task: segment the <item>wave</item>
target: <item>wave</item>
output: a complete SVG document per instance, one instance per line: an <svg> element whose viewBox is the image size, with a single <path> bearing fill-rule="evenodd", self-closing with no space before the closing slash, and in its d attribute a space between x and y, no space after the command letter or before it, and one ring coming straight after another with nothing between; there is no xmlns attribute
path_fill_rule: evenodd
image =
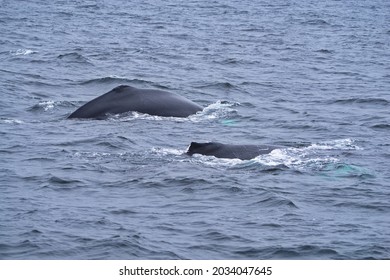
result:
<svg viewBox="0 0 390 280"><path fill-rule="evenodd" d="M310 25L316 25L323 26L330 25L326 20L320 19L312 19L310 20L304 21L303 24Z"/></svg>
<svg viewBox="0 0 390 280"><path fill-rule="evenodd" d="M151 82L146 80L138 79L130 79L125 77L121 77L113 75L111 76L110 76L99 78L90 79L79 83L80 85L99 84L108 84L125 83L138 84L155 85Z"/></svg>
<svg viewBox="0 0 390 280"><path fill-rule="evenodd" d="M366 104L375 105L388 106L390 103L390 101L386 99L382 98L349 98L347 99L341 99L335 100L330 102L330 104L343 104L341 105L350 104Z"/></svg>
<svg viewBox="0 0 390 280"><path fill-rule="evenodd" d="M332 50L324 49L320 49L315 51L314 52L326 54L331 54L335 52Z"/></svg>
<svg viewBox="0 0 390 280"><path fill-rule="evenodd" d="M371 126L372 129L379 130L389 130L390 128L390 124L386 124L384 123L382 124L376 124Z"/></svg>
<svg viewBox="0 0 390 280"><path fill-rule="evenodd" d="M218 60L213 60L213 63L224 65L237 65L242 64L246 65L251 64L255 64L259 62L255 60L250 60L234 58L223 58ZM218 83L221 84L223 86L228 87L226 88L235 87L230 83L227 82L223 83Z"/></svg>
<svg viewBox="0 0 390 280"><path fill-rule="evenodd" d="M195 86L195 88L202 89L232 89L236 87L236 86L228 82L214 82L216 83L211 83L199 85L200 86Z"/></svg>
<svg viewBox="0 0 390 280"><path fill-rule="evenodd" d="M16 242L10 243L0 243L1 258L16 259L28 259L30 255L33 255L32 251L33 252L37 251L42 248L35 242L28 239L23 239L23 241Z"/></svg>
<svg viewBox="0 0 390 280"><path fill-rule="evenodd" d="M337 251L333 248L326 247L322 247L315 245L300 245L293 247L273 246L258 248L248 247L250 248L244 248L235 252L239 256L244 258L277 259L341 259L346 258Z"/></svg>
<svg viewBox="0 0 390 280"><path fill-rule="evenodd" d="M102 8L96 3L86 3L84 4L79 4L78 8L85 9L87 9L98 10Z"/></svg>
<svg viewBox="0 0 390 280"><path fill-rule="evenodd" d="M79 180L74 179L70 179L62 177L54 176L50 176L44 185L40 186L43 188L49 188L54 189L61 191L68 191L79 188L82 186L85 186L85 183Z"/></svg>
<svg viewBox="0 0 390 280"><path fill-rule="evenodd" d="M390 209L390 207L389 205L379 201L374 203L369 204L361 202L353 202L349 201L347 202L343 202L335 204L334 203L334 207L337 207L349 209L353 208L356 209L365 209L372 210L384 213L388 213Z"/></svg>
<svg viewBox="0 0 390 280"><path fill-rule="evenodd" d="M70 63L76 63L93 65L93 64L89 59L82 55L76 52L70 52L72 53L68 53L62 54L57 56L57 59Z"/></svg>
<svg viewBox="0 0 390 280"><path fill-rule="evenodd" d="M299 207L290 200L283 197L277 196L270 196L272 197L265 198L261 200L254 203L256 205L258 205L262 207L269 208L277 207L278 209L281 207L285 206L289 208L293 208L298 209Z"/></svg>

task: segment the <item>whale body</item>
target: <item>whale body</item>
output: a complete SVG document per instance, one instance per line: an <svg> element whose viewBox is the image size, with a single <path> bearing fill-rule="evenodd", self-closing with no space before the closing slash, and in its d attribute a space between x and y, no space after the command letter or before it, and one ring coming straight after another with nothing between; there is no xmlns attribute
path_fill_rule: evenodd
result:
<svg viewBox="0 0 390 280"><path fill-rule="evenodd" d="M194 154L200 154L210 156L214 156L218 158L225 158L232 159L237 158L243 160L247 160L252 159L262 154L267 154L271 152L271 151L280 147L276 146L256 145L240 145L224 144L216 142L199 143L195 142L191 142L191 143L187 150L186 154L191 156Z"/></svg>
<svg viewBox="0 0 390 280"><path fill-rule="evenodd" d="M174 93L155 89L140 89L126 85L121 85L106 93L88 102L69 115L69 118L90 118L101 119L105 118L110 114L117 114L134 111L151 115L167 117L187 117L203 109L202 107L194 102Z"/></svg>

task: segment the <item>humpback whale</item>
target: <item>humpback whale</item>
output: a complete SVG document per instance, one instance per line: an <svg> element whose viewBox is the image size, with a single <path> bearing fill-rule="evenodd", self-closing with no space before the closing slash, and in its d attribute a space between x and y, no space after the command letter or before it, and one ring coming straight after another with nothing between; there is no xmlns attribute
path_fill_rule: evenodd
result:
<svg viewBox="0 0 390 280"><path fill-rule="evenodd" d="M154 89L140 89L126 85L121 85L102 95L88 102L69 115L68 118L87 118L104 119L109 114L116 114L134 111L158 116L171 117L187 117L203 109L201 106L177 94L165 91Z"/></svg>
<svg viewBox="0 0 390 280"><path fill-rule="evenodd" d="M240 145L224 144L216 142L198 143L192 141L186 152L187 155L199 154L211 156L214 156L218 158L226 158L230 159L237 158L243 160L247 160L252 159L262 154L267 154L271 152L271 151L280 147L276 146L256 145Z"/></svg>

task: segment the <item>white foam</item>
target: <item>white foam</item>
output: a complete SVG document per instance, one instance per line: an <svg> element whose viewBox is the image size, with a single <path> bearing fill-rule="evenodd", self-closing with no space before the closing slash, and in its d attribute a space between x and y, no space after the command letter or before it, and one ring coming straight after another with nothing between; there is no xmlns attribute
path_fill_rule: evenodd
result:
<svg viewBox="0 0 390 280"><path fill-rule="evenodd" d="M102 158L109 157L113 154L110 153L100 152L76 152L75 154L74 152L74 157L88 159L97 159Z"/></svg>
<svg viewBox="0 0 390 280"><path fill-rule="evenodd" d="M184 154L186 151L178 149L170 148L152 148L152 152L165 156L168 155L174 155L176 156Z"/></svg>
<svg viewBox="0 0 390 280"><path fill-rule="evenodd" d="M44 101L37 103L39 104L37 105L45 111L51 110L55 107L56 103L56 102L51 100L49 101Z"/></svg>
<svg viewBox="0 0 390 280"><path fill-rule="evenodd" d="M29 49L19 49L15 51L10 51L10 54L14 56L22 56L29 55L37 52Z"/></svg>
<svg viewBox="0 0 390 280"><path fill-rule="evenodd" d="M125 80L128 78L124 76L113 75L109 75L108 77L114 79L121 79Z"/></svg>
<svg viewBox="0 0 390 280"><path fill-rule="evenodd" d="M339 139L328 141L321 142L310 145L307 149L320 150L359 150L363 149L353 143L355 143L356 142L352 139L349 138L345 139Z"/></svg>
<svg viewBox="0 0 390 280"><path fill-rule="evenodd" d="M121 122L126 122L135 120L139 119L144 120L165 121L176 121L181 122L188 121L188 119L187 118L173 117L167 117L151 115L145 113L141 113L134 111L131 112L123 113L110 116L110 119L113 120Z"/></svg>
<svg viewBox="0 0 390 280"><path fill-rule="evenodd" d="M211 111L223 109L230 109L231 107L239 105L241 103L236 102L224 101L219 100L207 106L203 111Z"/></svg>
<svg viewBox="0 0 390 280"><path fill-rule="evenodd" d="M271 152L271 153L264 155L260 155L254 159L257 162L263 165L270 166L274 166L285 165L287 166L298 165L302 163L302 159L295 154L290 152L286 149L276 149Z"/></svg>
<svg viewBox="0 0 390 280"><path fill-rule="evenodd" d="M195 154L191 156L191 160L197 162L201 163L208 166L215 167L233 167L241 164L245 162L247 161L235 158L233 159L222 158L218 158L214 156L210 156L198 154Z"/></svg>
<svg viewBox="0 0 390 280"><path fill-rule="evenodd" d="M306 148L286 148L282 149L274 149L271 153L263 155L258 156L253 160L263 165L270 166L275 166L284 165L290 168L301 168L311 166L321 166L327 163L334 163L339 161L339 159L335 157L327 155L318 155L314 152L310 153Z"/></svg>
<svg viewBox="0 0 390 280"><path fill-rule="evenodd" d="M11 124L21 124L25 123L21 120L15 119L4 118L6 119L0 119L1 124L2 123Z"/></svg>
<svg viewBox="0 0 390 280"><path fill-rule="evenodd" d="M196 113L196 114L189 116L188 119L193 122L200 122L206 120L222 119L229 115L237 113L237 110L232 108L233 107L239 105L239 103L235 102L230 102L218 100L214 103L211 104L206 107L201 111Z"/></svg>

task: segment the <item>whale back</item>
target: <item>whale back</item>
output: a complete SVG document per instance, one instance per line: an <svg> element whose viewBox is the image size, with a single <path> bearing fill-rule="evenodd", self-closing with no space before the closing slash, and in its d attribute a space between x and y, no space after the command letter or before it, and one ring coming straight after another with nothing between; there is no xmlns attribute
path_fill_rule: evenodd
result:
<svg viewBox="0 0 390 280"><path fill-rule="evenodd" d="M267 154L278 147L274 146L248 145L232 145L224 144L216 142L209 142L205 143L191 142L186 153L191 156L194 154L199 154L211 156L214 156L218 158L227 158L231 159L236 158L243 160L247 160L252 159L262 154Z"/></svg>
<svg viewBox="0 0 390 280"><path fill-rule="evenodd" d="M165 91L153 89L140 89L125 85L121 85L106 93L88 102L71 114L68 118L94 118L99 119L107 117L110 114L117 114L134 111L147 114L168 117L187 117L203 109L201 106L177 94Z"/></svg>

